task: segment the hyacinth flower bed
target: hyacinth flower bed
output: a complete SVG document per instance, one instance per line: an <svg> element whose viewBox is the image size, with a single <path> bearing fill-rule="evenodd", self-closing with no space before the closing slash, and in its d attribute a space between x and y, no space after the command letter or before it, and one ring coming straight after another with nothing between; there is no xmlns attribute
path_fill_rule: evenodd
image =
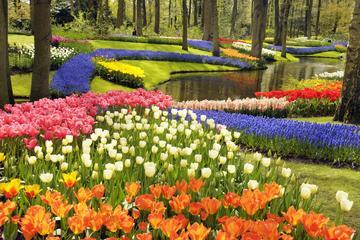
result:
<svg viewBox="0 0 360 240"><path fill-rule="evenodd" d="M211 52L213 48L213 45L211 41L199 40L188 40L188 44L193 48L194 48L202 50Z"/></svg>
<svg viewBox="0 0 360 240"><path fill-rule="evenodd" d="M336 51L336 48L333 46L320 46L318 47L302 47L298 48L294 47L286 47L286 52L291 54L298 55L306 55L319 53L324 52L332 51ZM269 45L268 48L272 50L278 51L282 51L282 46Z"/></svg>
<svg viewBox="0 0 360 240"><path fill-rule="evenodd" d="M343 214L350 211L353 203L346 192L338 191L334 196L339 203L338 218L334 221L321 214L315 201L319 187L308 182L302 184L289 168L283 167L281 161L265 157L258 153L244 155L235 143L244 137L239 132L227 130L222 126L216 125L214 120L198 115L191 111L174 109L166 111L159 110L168 104L168 97L157 94L151 108L146 96L155 94L141 91L133 95L126 93L128 98L118 99L112 108L109 100L105 101L91 99L85 104L97 109L94 125L90 132L75 137L69 134L59 139L37 135L38 141L35 147L30 149L21 143L21 138L3 139L1 143L4 150L0 155L5 177L0 185L0 191L3 196L0 207L4 238L11 239L21 235L26 239L189 239L308 239L312 238L329 239L352 239L355 230L340 223ZM44 112L51 111L52 106L58 104L54 101L43 108ZM61 108L66 112L74 111L72 103ZM19 104L12 112L18 114L23 107ZM137 100L137 104L127 102L129 98Z"/></svg>
<svg viewBox="0 0 360 240"><path fill-rule="evenodd" d="M212 118L217 123L242 132L243 136L238 142L252 148L274 152L290 156L303 157L316 160L322 160L330 164L334 163L341 164L360 165L360 128L355 126L332 124L320 124L272 118L252 116L240 114L228 113L219 111L201 110L194 111L199 115L205 115L209 118Z"/></svg>
<svg viewBox="0 0 360 240"><path fill-rule="evenodd" d="M234 59L219 57L206 56L191 54L184 54L169 52L140 51L132 50L99 49L89 54L80 54L72 58L64 64L61 67L55 74L51 83L51 89L58 94L69 95L73 93L84 93L90 91L90 82L95 72L95 66L92 59L95 57L101 57L107 59L113 59L120 60L124 59L133 60L173 61L184 62L201 63L236 67L240 69L250 69L251 65L245 62Z"/></svg>
<svg viewBox="0 0 360 240"><path fill-rule="evenodd" d="M105 60L99 59L94 60L96 66L96 70L97 74L105 79L116 83L134 88L144 87L143 78L145 77L144 70L138 67L128 64L123 63L118 61Z"/></svg>

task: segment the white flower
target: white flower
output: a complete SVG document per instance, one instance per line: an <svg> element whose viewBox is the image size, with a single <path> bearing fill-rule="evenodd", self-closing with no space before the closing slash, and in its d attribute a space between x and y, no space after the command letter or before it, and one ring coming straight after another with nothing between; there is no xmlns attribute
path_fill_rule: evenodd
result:
<svg viewBox="0 0 360 240"><path fill-rule="evenodd" d="M336 196L337 203L338 201L339 203L344 199L348 199L348 193L343 191L337 191Z"/></svg>
<svg viewBox="0 0 360 240"><path fill-rule="evenodd" d="M105 169L114 171L115 169L115 165L111 163L107 163L106 165L105 163Z"/></svg>
<svg viewBox="0 0 360 240"><path fill-rule="evenodd" d="M218 157L219 153L218 151L214 150L209 150L209 157L212 159L216 159Z"/></svg>
<svg viewBox="0 0 360 240"><path fill-rule="evenodd" d="M53 178L53 174L49 173L42 173L41 175L40 173L40 177L39 175L41 181L44 183L49 183L51 182Z"/></svg>
<svg viewBox="0 0 360 240"><path fill-rule="evenodd" d="M140 132L139 135L140 140L141 139L145 139L147 136L146 132Z"/></svg>
<svg viewBox="0 0 360 240"><path fill-rule="evenodd" d="M177 147L175 147L171 146L169 149L169 153L172 155L176 155L178 150Z"/></svg>
<svg viewBox="0 0 360 240"><path fill-rule="evenodd" d="M244 168L244 173L247 174L251 174L253 172L254 168L254 166L253 165L249 163L245 163Z"/></svg>
<svg viewBox="0 0 360 240"><path fill-rule="evenodd" d="M146 141L141 140L140 142L139 140L139 146L140 148L144 148L146 145Z"/></svg>
<svg viewBox="0 0 360 240"><path fill-rule="evenodd" d="M122 161L119 161L115 162L115 171L122 171L123 169L124 164L123 163Z"/></svg>
<svg viewBox="0 0 360 240"><path fill-rule="evenodd" d="M137 164L139 165L143 164L144 160L144 158L140 156L136 156L136 158L135 159Z"/></svg>
<svg viewBox="0 0 360 240"><path fill-rule="evenodd" d="M227 158L223 156L220 156L219 159L219 163L221 164L225 164L227 160Z"/></svg>
<svg viewBox="0 0 360 240"><path fill-rule="evenodd" d="M221 148L221 145L217 143L214 143L213 145L213 149L219 152Z"/></svg>
<svg viewBox="0 0 360 240"><path fill-rule="evenodd" d="M266 157L263 157L261 160L261 164L265 167L269 167L271 163L271 159Z"/></svg>
<svg viewBox="0 0 360 240"><path fill-rule="evenodd" d="M257 152L253 154L254 159L259 162L260 161L262 160L262 154Z"/></svg>
<svg viewBox="0 0 360 240"><path fill-rule="evenodd" d="M311 194L311 190L309 186L305 185L301 187L301 191L300 194L302 198L306 200L310 198Z"/></svg>
<svg viewBox="0 0 360 240"><path fill-rule="evenodd" d="M115 159L118 161L122 159L123 155L121 153L117 153Z"/></svg>
<svg viewBox="0 0 360 240"><path fill-rule="evenodd" d="M84 166L88 168L91 167L92 163L92 160L88 159L85 159L87 160L83 161Z"/></svg>
<svg viewBox="0 0 360 240"><path fill-rule="evenodd" d="M166 144L166 141L160 140L159 143L159 147L161 148L165 148Z"/></svg>
<svg viewBox="0 0 360 240"><path fill-rule="evenodd" d="M107 169L106 168L103 172L103 176L105 180L110 180L112 178L113 174L113 170Z"/></svg>
<svg viewBox="0 0 360 240"><path fill-rule="evenodd" d="M292 170L289 168L282 168L282 170L281 175L285 178L289 178L291 175Z"/></svg>
<svg viewBox="0 0 360 240"><path fill-rule="evenodd" d="M68 163L67 162L63 162L62 164L61 162L60 168L62 171L66 171L68 168Z"/></svg>
<svg viewBox="0 0 360 240"><path fill-rule="evenodd" d="M236 168L235 165L229 165L227 166L227 170L230 174L234 174L236 172Z"/></svg>
<svg viewBox="0 0 360 240"><path fill-rule="evenodd" d="M199 165L196 161L195 163L191 163L190 166L191 169L197 170L199 166Z"/></svg>
<svg viewBox="0 0 360 240"><path fill-rule="evenodd" d="M155 175L156 169L156 164L152 162L146 162L145 164L144 162L145 175L148 177L153 177Z"/></svg>
<svg viewBox="0 0 360 240"><path fill-rule="evenodd" d="M186 167L188 163L186 159L181 159L180 164L181 167Z"/></svg>
<svg viewBox="0 0 360 240"><path fill-rule="evenodd" d="M152 153L155 154L158 152L158 147L154 145L153 145L151 149Z"/></svg>
<svg viewBox="0 0 360 240"><path fill-rule="evenodd" d="M174 169L174 165L173 164L169 164L167 168L168 173L169 172L172 172Z"/></svg>
<svg viewBox="0 0 360 240"><path fill-rule="evenodd" d="M254 190L258 188L259 184L256 180L249 180L248 184L247 184L249 189Z"/></svg>
<svg viewBox="0 0 360 240"><path fill-rule="evenodd" d="M192 168L188 169L187 168L187 173L189 177L195 177L195 169L190 169Z"/></svg>
<svg viewBox="0 0 360 240"><path fill-rule="evenodd" d="M154 136L153 139L153 143L158 144L160 140L158 136Z"/></svg>
<svg viewBox="0 0 360 240"><path fill-rule="evenodd" d="M129 147L127 146L123 146L122 145L121 150L123 154L127 154L129 151Z"/></svg>
<svg viewBox="0 0 360 240"><path fill-rule="evenodd" d="M285 188L282 186L280 186L280 196L282 197L283 196L285 192Z"/></svg>
<svg viewBox="0 0 360 240"><path fill-rule="evenodd" d="M71 135L66 135L65 139L66 139L68 143L72 143L73 141L73 136Z"/></svg>
<svg viewBox="0 0 360 240"><path fill-rule="evenodd" d="M30 165L34 165L36 163L37 159L35 156L30 156L28 159L28 161Z"/></svg>
<svg viewBox="0 0 360 240"><path fill-rule="evenodd" d="M240 132L234 132L233 134L235 139L238 139L240 136L241 135Z"/></svg>
<svg viewBox="0 0 360 240"><path fill-rule="evenodd" d="M234 157L234 153L231 151L230 150L227 154L227 158L229 159L233 159Z"/></svg>
<svg viewBox="0 0 360 240"><path fill-rule="evenodd" d="M98 172L96 171L92 171L92 175L90 176L94 179L97 179L98 177Z"/></svg>
<svg viewBox="0 0 360 240"><path fill-rule="evenodd" d="M124 163L125 167L127 167L127 168L131 166L131 160L130 159L126 159Z"/></svg>
<svg viewBox="0 0 360 240"><path fill-rule="evenodd" d="M342 199L340 203L341 210L345 212L349 212L351 209L353 205L353 201L351 201L347 199Z"/></svg>
<svg viewBox="0 0 360 240"><path fill-rule="evenodd" d="M201 170L201 174L203 178L209 178L210 177L212 172L211 168L202 168Z"/></svg>
<svg viewBox="0 0 360 240"><path fill-rule="evenodd" d="M197 154L194 156L195 162L196 162L200 163L202 160L202 155L201 154Z"/></svg>
<svg viewBox="0 0 360 240"><path fill-rule="evenodd" d="M115 158L117 154L117 153L116 149L110 149L109 151L108 149L108 154L110 158Z"/></svg>
<svg viewBox="0 0 360 240"><path fill-rule="evenodd" d="M49 148L53 146L53 142L50 140L46 140L45 144L46 148Z"/></svg>
<svg viewBox="0 0 360 240"><path fill-rule="evenodd" d="M168 154L166 153L161 153L160 156L160 160L162 161L166 161L168 158Z"/></svg>
<svg viewBox="0 0 360 240"><path fill-rule="evenodd" d="M204 122L205 122L207 117L205 116L207 115L201 115L200 118L201 121Z"/></svg>

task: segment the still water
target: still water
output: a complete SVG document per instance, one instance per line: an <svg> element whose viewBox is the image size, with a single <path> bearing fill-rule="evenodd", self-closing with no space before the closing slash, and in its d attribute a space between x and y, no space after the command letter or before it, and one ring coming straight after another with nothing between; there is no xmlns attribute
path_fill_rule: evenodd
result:
<svg viewBox="0 0 360 240"><path fill-rule="evenodd" d="M299 62L279 63L270 64L266 70L214 73L204 73L174 74L169 81L161 85L156 88L171 96L177 101L196 100L219 100L231 98L233 99L238 98L255 97L254 93L258 91L264 91L279 90L284 82L290 78L301 80L310 78L317 74L324 72L332 72L344 70L344 61L327 59L302 58Z"/></svg>

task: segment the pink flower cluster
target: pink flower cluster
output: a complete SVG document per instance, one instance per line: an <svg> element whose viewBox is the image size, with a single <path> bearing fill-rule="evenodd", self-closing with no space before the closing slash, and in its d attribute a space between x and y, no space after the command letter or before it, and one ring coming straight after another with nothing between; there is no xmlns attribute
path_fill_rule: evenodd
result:
<svg viewBox="0 0 360 240"><path fill-rule="evenodd" d="M158 91L146 91L141 88L133 92L112 91L105 94L95 94L90 92L79 96L73 95L65 98L52 100L45 98L33 103L14 104L14 106L8 105L5 106L5 111L0 110L0 140L9 138L24 137L24 141L29 149L35 147L39 136L46 140L51 139L61 139L68 135L78 136L81 134L90 134L92 131L92 127L95 122L94 118L99 111L118 106L131 107L141 106L146 107L156 105L162 109L164 109L172 105L172 98Z"/></svg>
<svg viewBox="0 0 360 240"><path fill-rule="evenodd" d="M291 103L284 98L279 99L275 98L264 98L260 99L252 98L248 98L244 99L230 100L232 99L218 101L214 100L192 101L178 102L174 103L174 107L178 108L182 108L202 110L227 110L239 112L244 111L260 111L262 112L268 110L285 110L289 105Z"/></svg>

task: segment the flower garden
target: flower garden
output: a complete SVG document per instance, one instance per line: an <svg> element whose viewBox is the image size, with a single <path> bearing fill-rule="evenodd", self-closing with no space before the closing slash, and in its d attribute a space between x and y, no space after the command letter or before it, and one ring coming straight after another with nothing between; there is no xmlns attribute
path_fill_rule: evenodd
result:
<svg viewBox="0 0 360 240"><path fill-rule="evenodd" d="M336 219L329 219L319 211L315 199L318 193L318 187L310 182L301 182L280 158L270 158L258 153L247 153L239 148L238 142L256 142L257 136L262 136L264 140L273 138L279 146L291 142L302 142L301 149L306 144L319 152L339 148L349 156L357 156L356 126L311 124L307 127L309 134L297 135L288 129L299 130L296 126L284 127L297 122L285 121L276 124L279 130L272 130L273 134L264 132L267 122L278 120L257 117L241 122L239 116L213 111L183 110L172 108L172 98L161 93L138 90L132 93L122 92L111 92L101 95L91 93L54 100L44 99L38 102L8 106L0 113L1 125L0 135L2 148L1 159L6 180L0 185L0 190L4 197L0 207L1 223L6 240L20 234L26 239L237 239L351 239L356 230L342 224L343 214L351 210L353 203L346 192L338 191L336 195L339 211ZM319 141L326 138L318 134L339 134L331 144ZM345 134L353 134L351 142L345 140ZM253 131L243 127L246 123L254 126Z"/></svg>

